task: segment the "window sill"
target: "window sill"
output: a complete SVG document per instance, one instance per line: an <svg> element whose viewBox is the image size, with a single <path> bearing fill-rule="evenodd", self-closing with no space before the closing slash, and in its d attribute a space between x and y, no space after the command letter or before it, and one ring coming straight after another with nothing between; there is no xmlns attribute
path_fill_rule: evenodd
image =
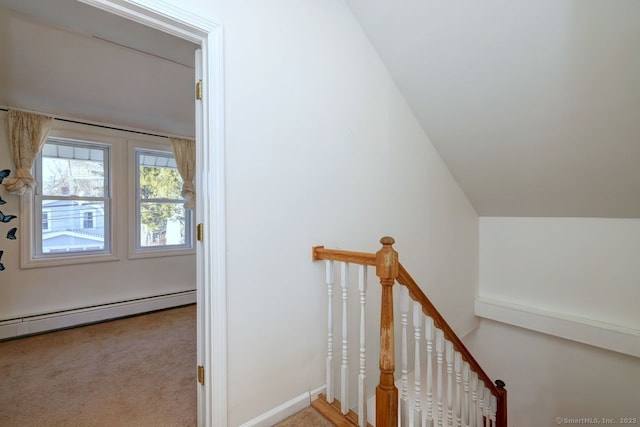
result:
<svg viewBox="0 0 640 427"><path fill-rule="evenodd" d="M156 258L163 257L186 256L191 255L196 255L196 249L168 249L166 250L152 250L135 252L133 251L130 252L128 258L132 260L135 259Z"/></svg>
<svg viewBox="0 0 640 427"><path fill-rule="evenodd" d="M56 258L33 258L21 261L21 268L25 269L32 268L49 267L90 263L120 261L119 257L113 254L100 254L96 255L88 255L68 256Z"/></svg>

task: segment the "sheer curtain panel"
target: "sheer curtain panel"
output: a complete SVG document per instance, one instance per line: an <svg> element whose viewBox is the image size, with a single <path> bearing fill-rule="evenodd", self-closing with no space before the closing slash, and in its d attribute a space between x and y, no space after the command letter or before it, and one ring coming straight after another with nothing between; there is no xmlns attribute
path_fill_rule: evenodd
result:
<svg viewBox="0 0 640 427"><path fill-rule="evenodd" d="M31 173L34 161L41 148L46 141L53 120L51 117L15 110L8 110L7 127L13 160L16 168L14 176L4 179L3 184L6 190L11 194L22 195L30 191L36 186L36 182Z"/></svg>
<svg viewBox="0 0 640 427"><path fill-rule="evenodd" d="M184 207L188 209L194 209L196 205L196 196L195 187L193 183L195 172L195 140L176 138L169 138L172 144L178 170L183 180L183 185L181 194L185 199Z"/></svg>

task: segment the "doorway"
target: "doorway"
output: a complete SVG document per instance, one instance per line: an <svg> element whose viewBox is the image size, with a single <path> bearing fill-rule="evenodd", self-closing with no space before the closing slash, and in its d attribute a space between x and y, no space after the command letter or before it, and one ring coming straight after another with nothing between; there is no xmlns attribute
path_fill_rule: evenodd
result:
<svg viewBox="0 0 640 427"><path fill-rule="evenodd" d="M85 3L133 21L195 43L200 46L200 54L196 56L196 80L203 80L202 99L196 102L196 150L198 154L196 173L196 193L200 195L197 200L196 222L203 224L202 240L198 243L197 268L198 365L204 367L203 384L198 389L198 426L227 426L226 333L226 308L225 231L223 94L222 29L220 25L206 20L187 11L166 5L155 4L142 7L134 5L125 0L79 0Z"/></svg>
<svg viewBox="0 0 640 427"><path fill-rule="evenodd" d="M198 426L226 425L226 290L225 281L224 154L223 135L222 32L221 27L189 12L175 7L150 1L144 6L135 5L125 0L77 0L82 3L123 18L139 25L151 28L198 45L201 49L195 59L195 81L203 80L202 100L196 101L196 145L197 159L195 184L197 193L196 222L203 224L202 239L196 243L197 251L197 343L198 365L203 367L203 385L198 387ZM38 5L60 9L60 2L51 7L51 2L30 2ZM50 15L61 11L51 10ZM196 367L194 367L194 381L196 377Z"/></svg>

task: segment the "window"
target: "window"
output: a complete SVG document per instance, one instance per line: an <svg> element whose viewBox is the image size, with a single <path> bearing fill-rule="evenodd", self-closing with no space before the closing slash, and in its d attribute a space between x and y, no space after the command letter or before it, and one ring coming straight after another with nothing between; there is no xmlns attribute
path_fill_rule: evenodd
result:
<svg viewBox="0 0 640 427"><path fill-rule="evenodd" d="M93 212L84 212L84 219L83 228L86 229L90 229L94 228L94 219Z"/></svg>
<svg viewBox="0 0 640 427"><path fill-rule="evenodd" d="M55 259L70 257L111 254L110 223L110 207L111 203L109 163L110 155L110 146L105 144L49 138L36 160L35 171L35 178L38 183L33 195L34 224L39 225L34 228L32 258L37 259Z"/></svg>
<svg viewBox="0 0 640 427"><path fill-rule="evenodd" d="M42 230L45 231L50 229L50 225L49 221L50 215L50 210L44 209L42 211Z"/></svg>
<svg viewBox="0 0 640 427"><path fill-rule="evenodd" d="M37 184L30 197L21 197L21 236L26 244L20 245L22 268L29 268L120 260L123 250L127 250L129 259L187 255L195 254L192 210L184 208L181 195L182 183L170 142L165 138L72 123L56 123L34 164L33 174Z"/></svg>
<svg viewBox="0 0 640 427"><path fill-rule="evenodd" d="M182 179L179 173L173 153L169 151L161 151L137 147L135 151L135 172L136 194L135 201L136 235L135 252L139 254L144 253L157 253L163 251L170 251L192 249L192 211L184 208L184 200L181 196Z"/></svg>

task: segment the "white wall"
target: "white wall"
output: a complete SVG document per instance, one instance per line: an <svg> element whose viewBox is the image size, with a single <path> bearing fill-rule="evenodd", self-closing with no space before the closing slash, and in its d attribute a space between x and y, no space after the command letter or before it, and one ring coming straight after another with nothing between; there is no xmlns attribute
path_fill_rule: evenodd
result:
<svg viewBox="0 0 640 427"><path fill-rule="evenodd" d="M476 213L448 171L395 86L382 63L343 1L204 2L171 0L173 4L225 25L226 134L228 246L227 260L229 367L229 425L236 426L322 383L325 348L325 292L322 265L311 263L310 250L313 245L375 252L379 248L378 239L384 235L395 236L402 261L458 330L474 328L473 302L477 280L478 222ZM379 319L371 319L371 330L378 328Z"/></svg>
<svg viewBox="0 0 640 427"><path fill-rule="evenodd" d="M640 313L637 303L640 299L640 289L639 285L640 267L637 256L640 251L640 219L560 218L492 218L482 217L480 221L480 266L479 297L502 301L636 329L640 326Z"/></svg>
<svg viewBox="0 0 640 427"><path fill-rule="evenodd" d="M480 222L480 265L479 294L483 316L525 327L526 329L483 319L481 327L465 339L466 344L492 377L504 379L509 391L509 424L520 427L556 424L556 418L612 417L619 426L619 417L639 417L640 401L637 390L640 374L637 358L632 356L640 353L640 312L636 304L640 299L638 254L640 250L640 219L565 218L507 218L481 217ZM542 331L556 336L544 335L534 331Z"/></svg>
<svg viewBox="0 0 640 427"><path fill-rule="evenodd" d="M60 311L196 289L196 266L195 255L138 259L128 259L128 228L127 191L128 167L122 163L126 160L128 138L148 143L158 139L126 133L99 129L88 126L73 125L74 129L82 130L82 135L109 135L111 141L119 141L123 146L119 156L113 158L115 196L118 204L114 214L117 224L119 260L66 266L28 268L20 269L20 245L29 244L24 238L24 228L20 221L24 213L20 211L21 202L18 196L10 195L0 185L0 196L7 202L0 209L5 214L12 214L18 217L9 223L0 225L0 250L5 251L1 261L6 269L0 272L0 320ZM0 112L0 169L10 169L13 175L15 168L12 162L6 129L6 112ZM6 239L6 232L13 227L17 227L16 240ZM68 129L70 125L54 121L52 135L60 126ZM157 148L170 150L169 144Z"/></svg>
<svg viewBox="0 0 640 427"><path fill-rule="evenodd" d="M490 377L504 380L508 391L508 418L510 427L532 427L562 425L570 424L566 419L595 418L614 418L612 425L624 425L619 418L636 418L635 425L640 418L640 398L638 392L640 377L637 358L488 320L482 320L480 327L463 340ZM594 423L574 421L574 425L585 425Z"/></svg>
<svg viewBox="0 0 640 427"><path fill-rule="evenodd" d="M476 213L448 171L395 86L381 61L343 1L222 1L206 4L197 0L169 0L173 4L225 26L225 115L227 182L227 260L229 363L229 425L235 426L324 383L324 366L326 314L322 266L311 262L310 246L317 245L375 252L383 235L395 236L402 261L457 330L463 334L477 325L472 311L477 281L478 221ZM101 277L87 265L71 272L60 266L60 273L72 279L79 275ZM99 287L80 291L80 297L101 297L105 291ZM171 263L158 273L175 280ZM128 271L134 279L142 274L132 262ZM370 330L375 334L380 319L371 318ZM53 89L39 86L37 94ZM21 77L12 67L12 79Z"/></svg>

